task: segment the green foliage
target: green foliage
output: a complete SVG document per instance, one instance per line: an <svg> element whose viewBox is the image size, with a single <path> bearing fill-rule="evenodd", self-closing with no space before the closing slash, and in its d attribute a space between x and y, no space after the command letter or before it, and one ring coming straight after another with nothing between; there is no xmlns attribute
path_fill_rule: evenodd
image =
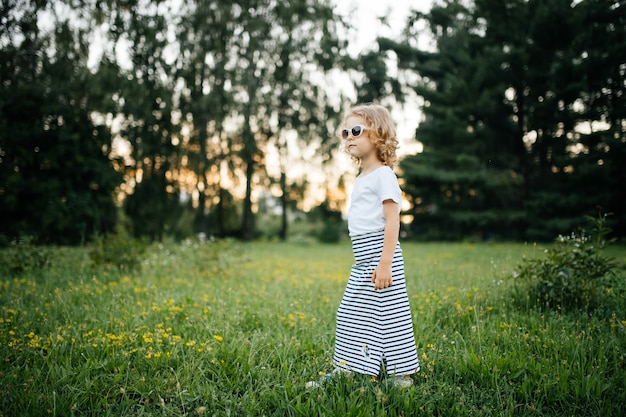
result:
<svg viewBox="0 0 626 417"><path fill-rule="evenodd" d="M135 272L140 269L143 256L147 246L145 242L133 238L122 232L99 236L91 243L90 248L89 256L96 268L113 270L123 272Z"/></svg>
<svg viewBox="0 0 626 417"><path fill-rule="evenodd" d="M288 136L296 131L299 143L318 142L317 153L326 162L336 142L331 140L338 110L327 103L341 95L334 91L329 101L323 81L317 82L325 73L338 67L343 54L344 45L341 40L341 24L331 4L324 1L296 0L285 3L263 0L254 3L255 13L241 13L249 8L237 2L189 1L182 13L175 17L176 47L180 52L177 58L176 84L180 87L180 109L193 127L180 150L189 159L186 168L192 170L197 177L197 188L203 195L198 197L201 212L209 210L220 220L228 221L227 216L237 215L239 222L237 229L243 239L248 240L258 235L254 228L263 224L253 218L252 183L276 180L286 201L284 214L291 201L299 200L286 180L286 155L290 154ZM222 180L215 182L216 166L236 183L244 180L248 185L239 212L229 211L233 204L226 198L222 198L223 190L219 184ZM255 179L265 168L265 153L273 147L281 157L278 177ZM277 233L283 238L287 235L287 222L281 222ZM235 229L230 227L215 233L221 237ZM245 94L246 100L239 100L239 94Z"/></svg>
<svg viewBox="0 0 626 417"><path fill-rule="evenodd" d="M31 273L44 268L51 262L52 252L48 247L34 245L32 238L26 237L18 240L12 243L6 248L0 251L0 261L1 269L13 276L17 276L26 273Z"/></svg>
<svg viewBox="0 0 626 417"><path fill-rule="evenodd" d="M11 239L24 235L32 236L35 243L79 244L95 233L105 233L112 230L116 222L113 194L122 177L114 171L107 153L111 148L111 132L91 116L100 110L101 102L91 87L95 82L92 74L87 68L88 51L87 38L81 38L80 31L74 32L68 19L59 17L54 31L46 31L37 19L49 5L45 2L8 2L2 10L3 18L0 22L0 138L0 219L0 233Z"/></svg>
<svg viewBox="0 0 626 417"><path fill-rule="evenodd" d="M417 12L408 20L404 40L379 40L380 50L396 53L399 70L407 72L408 85L424 102L424 117L416 131L416 137L423 145L423 153L407 156L401 163L406 181L405 191L414 205L408 210L415 218L414 234L434 239L458 239L481 233L492 233L506 239L550 242L556 234L567 234L598 206L617 214L613 227L617 236L626 235L626 193L620 192L626 173L624 164L626 103L624 55L615 53L616 48L626 48L626 7L614 7L614 2L599 0L573 2L564 0L540 2L523 0L473 1L446 0L435 4L427 13ZM424 50L413 47L425 29L430 31L437 47ZM608 120L604 128L592 128L588 133L580 126L593 126L600 120Z"/></svg>
<svg viewBox="0 0 626 417"><path fill-rule="evenodd" d="M617 236L626 236L626 194L620 191L626 181L625 99L626 8L611 1L448 0L435 3L431 10L410 16L401 39L382 39L358 57L347 53L346 42L354 25L325 0L232 2L214 1L161 1L153 8L141 2L83 1L69 13L47 13L69 7L66 0L28 2L11 0L3 3L0 25L0 234L5 242L24 234L35 237L37 243L81 244L94 235L112 232L118 221L114 196L130 195L123 205L132 225L131 234L156 240L190 235L189 222L180 225L180 197L188 193L193 200L188 207L196 212L193 231L224 236L256 237L253 197L260 187L281 189L286 209L304 196L285 180L293 157L291 137L316 153L311 163L330 161L338 143L334 134L349 88L333 88L338 70L360 84L355 89L358 100L392 103L409 92L423 103L416 139L424 145L423 154L406 157L401 166L415 222L414 235L434 239L465 239L480 236L547 241L574 228L597 205L615 213L613 228ZM332 221L319 230L324 241L337 239ZM435 42L425 50L415 49L426 30ZM278 169L267 170L270 151L279 156ZM223 189L245 189L243 203ZM99 35L100 60L90 44ZM281 237L287 236L287 221L276 230Z"/></svg>
<svg viewBox="0 0 626 417"><path fill-rule="evenodd" d="M601 253L606 244L606 236L610 231L605 224L606 215L602 215L596 221L596 226L592 235L587 235L583 232L558 237L554 246L545 250L545 257L538 259L525 259L519 266L514 276L529 286L529 297L532 302L536 302L540 307L566 311L590 311L610 302L613 283L610 279L616 276L618 265L614 259Z"/></svg>
<svg viewBox="0 0 626 417"><path fill-rule="evenodd" d="M177 223L183 212L183 208L178 198L178 194L166 192L168 181L161 178L146 179L137 186L133 194L127 197L124 203L124 213L128 220L132 236L138 239L146 238L153 241L158 241L164 238L165 235L175 235L177 228Z"/></svg>
<svg viewBox="0 0 626 417"><path fill-rule="evenodd" d="M7 1L0 10L0 145L0 239L10 240L23 233L36 237L40 243L81 244L93 235L115 231L117 210L112 196L129 196L124 207L133 236L154 239L187 234L189 229L177 227L181 189L190 194L200 233L254 237L253 192L271 182L266 171L265 153L273 147L282 156L290 155L287 138L295 131L298 142L314 143L322 161L329 161L337 143L333 138L343 94L332 91L329 99L323 74L337 69L345 54L343 23L336 15L334 7L325 0L234 2L211 1L157 2L159 7L149 7L143 2L82 2L69 13L47 13L68 6L68 1L58 0L47 2ZM227 195L225 187L237 188L246 181L244 204ZM292 201L302 201L281 181L282 192ZM95 56L91 47L95 35L103 36ZM283 177L287 165L281 160ZM286 222L279 233L285 236Z"/></svg>
<svg viewBox="0 0 626 417"><path fill-rule="evenodd" d="M336 243L340 241L342 234L342 226L344 226L343 222L331 219L326 219L322 224L317 235L318 240L323 243Z"/></svg>
<svg viewBox="0 0 626 417"><path fill-rule="evenodd" d="M308 219L315 221L318 225L315 236L321 243L337 243L341 238L342 234L347 228L342 218L342 212L332 208L329 201L324 201L312 211Z"/></svg>

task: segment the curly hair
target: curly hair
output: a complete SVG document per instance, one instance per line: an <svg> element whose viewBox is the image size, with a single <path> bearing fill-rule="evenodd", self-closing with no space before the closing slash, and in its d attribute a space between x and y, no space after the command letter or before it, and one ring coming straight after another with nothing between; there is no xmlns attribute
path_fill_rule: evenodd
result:
<svg viewBox="0 0 626 417"><path fill-rule="evenodd" d="M399 142L396 136L395 124L389 111L383 106L376 104L369 103L355 106L346 114L341 125L345 126L346 121L349 117L354 116L360 117L365 120L366 126L370 132L370 136L377 150L377 157L383 164L392 168L397 160L396 152ZM352 159L360 164L360 159L353 156Z"/></svg>

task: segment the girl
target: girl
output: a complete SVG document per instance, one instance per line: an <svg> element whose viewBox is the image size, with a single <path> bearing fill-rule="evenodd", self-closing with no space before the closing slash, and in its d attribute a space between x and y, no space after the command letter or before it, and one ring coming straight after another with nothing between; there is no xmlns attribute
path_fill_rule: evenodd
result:
<svg viewBox="0 0 626 417"><path fill-rule="evenodd" d="M354 184L348 216L348 227L355 260L345 292L337 312L334 360L335 373L342 371L377 376L382 367L398 386L406 387L412 385L411 374L418 372L420 368L417 355L411 315L405 282L403 255L398 241L401 192L397 178L392 170L396 157L397 140L393 121L387 109L379 105L369 104L355 107L345 117L341 134L345 142L345 149L360 166L361 171ZM307 387L317 387L322 381L330 379L332 373L318 381L308 382Z"/></svg>

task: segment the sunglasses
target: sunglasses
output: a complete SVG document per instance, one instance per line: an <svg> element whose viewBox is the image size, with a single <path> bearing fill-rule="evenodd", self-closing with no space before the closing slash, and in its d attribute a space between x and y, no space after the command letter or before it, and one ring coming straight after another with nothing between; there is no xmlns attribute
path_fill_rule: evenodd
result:
<svg viewBox="0 0 626 417"><path fill-rule="evenodd" d="M352 137L356 138L362 135L364 131L368 129L368 128L362 125L356 125L349 129L344 129L341 131L341 135L343 139L347 139L351 133Z"/></svg>

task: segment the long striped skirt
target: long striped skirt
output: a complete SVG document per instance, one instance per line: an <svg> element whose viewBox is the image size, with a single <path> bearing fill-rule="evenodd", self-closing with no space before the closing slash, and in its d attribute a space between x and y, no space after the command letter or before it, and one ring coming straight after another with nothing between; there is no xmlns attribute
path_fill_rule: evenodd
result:
<svg viewBox="0 0 626 417"><path fill-rule="evenodd" d="M404 273L404 262L401 248L399 242L396 246L392 264L392 286L381 290L375 290L371 278L382 254L384 231L355 236L351 241L355 260L345 292L337 312L334 365L344 370L370 375L378 375L382 365L389 375L408 375L418 372L420 368L417 355L411 315Z"/></svg>

